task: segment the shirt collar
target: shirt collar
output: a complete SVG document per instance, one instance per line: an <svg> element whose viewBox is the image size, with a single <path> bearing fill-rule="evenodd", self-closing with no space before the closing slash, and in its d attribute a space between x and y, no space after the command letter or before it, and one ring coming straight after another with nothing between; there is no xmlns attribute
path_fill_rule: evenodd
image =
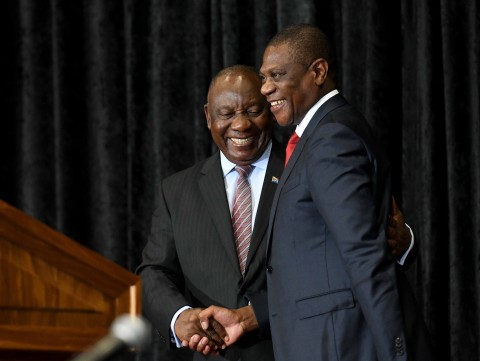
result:
<svg viewBox="0 0 480 361"><path fill-rule="evenodd" d="M269 157L271 152L272 145L272 141L270 140L262 155L254 162L252 164L255 168L266 169L268 164ZM229 173L235 168L236 164L229 161L222 152L220 152L221 164L224 177L225 176Z"/></svg>
<svg viewBox="0 0 480 361"><path fill-rule="evenodd" d="M321 98L319 100L306 114L302 121L297 126L295 130L295 131L300 138L311 120L313 116L320 107L322 105L328 100L339 93L340 92L336 89L331 91L325 95Z"/></svg>

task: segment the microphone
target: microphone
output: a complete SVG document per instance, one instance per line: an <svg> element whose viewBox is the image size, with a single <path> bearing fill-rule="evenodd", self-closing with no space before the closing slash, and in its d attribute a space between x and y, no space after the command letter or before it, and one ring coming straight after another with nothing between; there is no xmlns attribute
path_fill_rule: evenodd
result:
<svg viewBox="0 0 480 361"><path fill-rule="evenodd" d="M143 319L140 317L127 314L116 317L111 325L109 334L101 339L90 348L70 360L73 361L98 361L105 360L110 357L115 355L128 348L140 348L147 345L150 341L150 325Z"/></svg>

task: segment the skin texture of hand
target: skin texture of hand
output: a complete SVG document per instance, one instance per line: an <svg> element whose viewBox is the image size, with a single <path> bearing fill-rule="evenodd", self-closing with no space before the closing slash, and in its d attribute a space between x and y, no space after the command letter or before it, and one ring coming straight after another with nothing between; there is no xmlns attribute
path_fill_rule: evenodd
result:
<svg viewBox="0 0 480 361"><path fill-rule="evenodd" d="M248 306L238 309L229 309L216 306L210 306L198 315L203 329L207 329L212 328L216 329L221 325L228 335L223 338L227 346L231 345L240 339L244 333L252 331L258 328L258 324L252 306ZM198 337L192 337L187 345L191 349L201 352L206 355L209 353L201 344Z"/></svg>
<svg viewBox="0 0 480 361"><path fill-rule="evenodd" d="M194 339L198 348L193 349L202 352L206 354L211 353L216 353L218 349L225 348L226 346L222 339L226 336L226 332L217 322L205 329L201 328L200 320L198 316L202 309L200 308L192 308L184 311L180 314L175 323L174 328L177 337L182 341L182 346L189 346L189 341Z"/></svg>
<svg viewBox="0 0 480 361"><path fill-rule="evenodd" d="M391 251L392 255L399 260L409 247L411 240L411 234L409 229L406 225L402 212L398 208L394 198L392 198L392 209L389 217L387 229L387 241Z"/></svg>

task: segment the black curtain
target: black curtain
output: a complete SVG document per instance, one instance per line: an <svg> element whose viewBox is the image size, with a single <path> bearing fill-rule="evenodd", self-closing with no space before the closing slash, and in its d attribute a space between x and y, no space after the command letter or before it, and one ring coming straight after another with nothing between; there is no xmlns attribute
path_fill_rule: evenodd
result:
<svg viewBox="0 0 480 361"><path fill-rule="evenodd" d="M0 198L132 271L140 262L142 248L148 235L155 196L155 185L164 177L208 156L214 150L202 111L209 80L220 68L237 63L259 66L266 42L280 29L294 22L308 22L320 25L334 41L338 58L340 91L367 116L384 140L393 164L395 196L415 234L421 252L414 266L408 271L440 357L455 361L480 360L480 100L480 6L477 0L404 0L393 2L378 0L201 0L69 0L5 0L0 6L0 109ZM161 358L154 349L137 357L147 360ZM284 141L287 132L277 128L275 136Z"/></svg>

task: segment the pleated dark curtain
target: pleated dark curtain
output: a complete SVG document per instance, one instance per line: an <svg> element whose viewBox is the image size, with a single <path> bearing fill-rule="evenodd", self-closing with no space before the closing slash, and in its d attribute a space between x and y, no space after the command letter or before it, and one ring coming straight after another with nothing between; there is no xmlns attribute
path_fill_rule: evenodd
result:
<svg viewBox="0 0 480 361"><path fill-rule="evenodd" d="M421 252L415 265L408 271L440 356L455 361L480 360L480 91L480 8L477 0L450 1L446 0L357 1L337 0L180 0L78 0L64 1L6 0L0 5L0 110L0 198L8 202L132 271L140 263L141 251L148 235L155 194L155 186L162 178L208 156L214 149L204 120L203 107L210 78L222 67L241 62L259 67L265 44L276 31L293 22L311 22L323 28L336 44L340 72L339 89L353 104L360 108L382 136L393 164L395 196L415 234ZM146 360L161 360L161 355L153 349L135 357ZM284 141L287 132L277 129L276 137Z"/></svg>

